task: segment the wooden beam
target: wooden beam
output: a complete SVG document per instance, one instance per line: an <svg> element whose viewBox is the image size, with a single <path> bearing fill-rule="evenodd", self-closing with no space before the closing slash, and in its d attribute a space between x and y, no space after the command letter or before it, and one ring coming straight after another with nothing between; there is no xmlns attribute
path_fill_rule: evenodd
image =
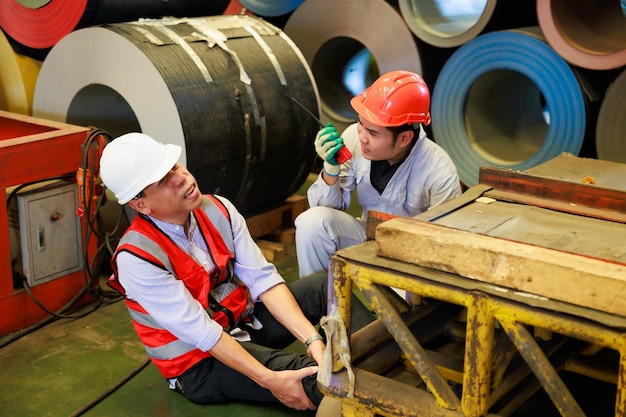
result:
<svg viewBox="0 0 626 417"><path fill-rule="evenodd" d="M469 204L490 190L490 186L479 184L467 190L459 197L449 200L418 215L414 218L426 221L433 221L465 206ZM381 211L369 210L366 226L366 237L371 240L375 239L375 233L377 225L384 221L401 216Z"/></svg>
<svg viewBox="0 0 626 417"><path fill-rule="evenodd" d="M500 168L493 168L481 167L479 171L479 180L480 184L488 185L496 189L507 191L514 193L561 201L566 203L601 209L611 210L621 213L626 213L626 191L622 190L601 187L593 184L579 183L570 181L533 175L529 173Z"/></svg>
<svg viewBox="0 0 626 417"><path fill-rule="evenodd" d="M515 193L507 191L497 190L492 190L487 192L483 195L500 201L511 202L549 209L565 213L569 213L578 215L621 223L626 223L626 213L617 212L610 210L574 204L567 202L546 198L536 197L532 195Z"/></svg>
<svg viewBox="0 0 626 417"><path fill-rule="evenodd" d="M269 241L265 240L257 240L256 242L261 251L268 262L273 262L286 256L286 250L285 246L279 243Z"/></svg>
<svg viewBox="0 0 626 417"><path fill-rule="evenodd" d="M626 316L626 304L623 299L626 292L626 264L591 257L473 233L407 218L396 218L378 225L376 233L376 255L459 275L464 277L513 289L530 294L618 315Z"/></svg>
<svg viewBox="0 0 626 417"><path fill-rule="evenodd" d="M288 227L292 227L295 219L298 215L308 208L308 202L306 197L294 195L286 199L285 203L263 212L246 218L246 220L250 233L253 238L258 238L271 233L275 230L284 226Z"/></svg>

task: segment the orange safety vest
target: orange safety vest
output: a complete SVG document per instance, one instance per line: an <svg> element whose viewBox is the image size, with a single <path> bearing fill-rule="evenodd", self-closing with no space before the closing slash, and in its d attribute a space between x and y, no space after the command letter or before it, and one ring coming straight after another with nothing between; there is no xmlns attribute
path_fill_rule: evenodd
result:
<svg viewBox="0 0 626 417"><path fill-rule="evenodd" d="M142 215L136 215L132 223L121 239L111 261L113 274L109 280L109 285L125 295L125 291L119 281L116 260L117 254L125 250L144 260L169 271L178 279L182 280L191 294L203 307L211 317L227 331L231 330L248 317L253 308L253 304L247 288L241 283L233 273L232 260L234 256L233 234L229 214L221 202L211 195L205 195L202 206L193 212L216 268L209 275L203 267L174 243L171 239L152 222ZM174 378L179 376L203 358L209 357L211 353L202 351L180 340L170 332L158 324L138 302L126 298L126 304L129 310L135 330L143 343L150 358L165 378Z"/></svg>

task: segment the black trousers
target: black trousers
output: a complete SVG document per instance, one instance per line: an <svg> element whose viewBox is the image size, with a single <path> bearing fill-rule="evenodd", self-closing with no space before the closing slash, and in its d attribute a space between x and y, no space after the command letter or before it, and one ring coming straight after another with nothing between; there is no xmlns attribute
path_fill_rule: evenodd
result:
<svg viewBox="0 0 626 417"><path fill-rule="evenodd" d="M195 365L178 378L177 390L195 403L208 404L222 403L236 400L278 402L268 389L263 388L244 375L224 365L211 356ZM255 317L263 324L263 329L250 331L253 342L241 342L242 346L253 356L268 368L274 370L293 370L318 364L305 354L290 352L282 350L295 341L295 337L272 316L262 303L257 303L254 312ZM323 272L291 282L288 286L305 315L314 324L318 324L321 317L327 314L327 273ZM354 296L352 328L356 330L374 320L372 313ZM319 405L323 396L317 386L317 376L313 375L303 379L304 390L315 405Z"/></svg>

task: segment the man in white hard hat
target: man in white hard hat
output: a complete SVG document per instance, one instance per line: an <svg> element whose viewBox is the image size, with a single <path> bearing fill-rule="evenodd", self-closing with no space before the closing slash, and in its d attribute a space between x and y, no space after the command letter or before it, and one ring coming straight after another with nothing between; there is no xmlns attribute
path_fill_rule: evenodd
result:
<svg viewBox="0 0 626 417"><path fill-rule="evenodd" d="M182 149L178 145L160 143L142 133L127 133L105 146L100 162L100 175L107 188L114 192L119 204L127 204L138 213L120 241L112 259L113 274L109 284L124 294L134 327L154 364L169 382L170 388L178 391L194 402L208 404L239 400L278 401L296 410L315 409L323 398L316 385L316 374L325 346L323 339L314 326L326 312L327 279L325 275L298 280L287 285L274 266L267 262L250 235L245 220L228 199L220 196L201 194L195 179L178 161ZM305 345L306 355L281 350L297 339Z"/></svg>

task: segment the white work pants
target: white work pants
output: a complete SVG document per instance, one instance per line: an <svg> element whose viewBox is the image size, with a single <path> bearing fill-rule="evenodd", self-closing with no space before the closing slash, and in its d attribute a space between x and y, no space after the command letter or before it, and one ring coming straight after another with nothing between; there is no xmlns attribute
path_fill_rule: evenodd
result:
<svg viewBox="0 0 626 417"><path fill-rule="evenodd" d="M336 250L345 248L363 242L366 237L366 226L364 222L343 211L323 206L316 206L310 208L302 213L295 219L296 233L296 247L300 278L307 276L316 272L328 270L329 259Z"/></svg>

